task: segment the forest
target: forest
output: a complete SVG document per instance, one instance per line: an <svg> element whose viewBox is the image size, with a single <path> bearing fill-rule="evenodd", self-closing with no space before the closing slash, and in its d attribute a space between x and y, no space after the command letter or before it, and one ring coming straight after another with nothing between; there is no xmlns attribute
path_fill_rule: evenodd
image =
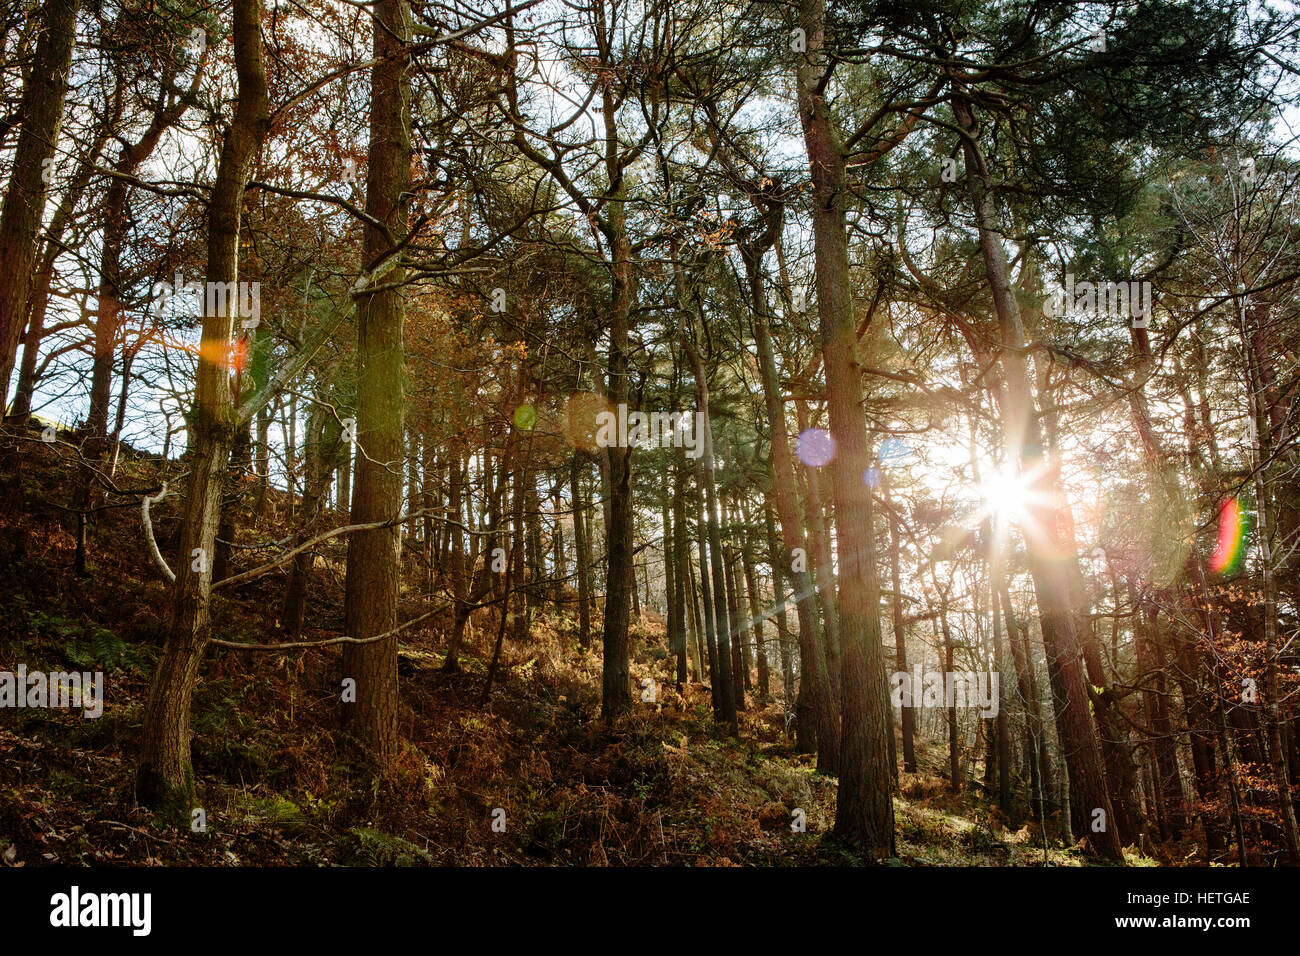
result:
<svg viewBox="0 0 1300 956"><path fill-rule="evenodd" d="M1300 6L1273 0L0 0L0 786L2 866L724 866L1273 867L1300 863L1300 216Z"/></svg>

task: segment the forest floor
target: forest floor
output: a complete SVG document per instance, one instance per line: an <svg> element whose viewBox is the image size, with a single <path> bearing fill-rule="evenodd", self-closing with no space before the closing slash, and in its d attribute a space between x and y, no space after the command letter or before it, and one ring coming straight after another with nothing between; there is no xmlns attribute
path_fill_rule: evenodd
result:
<svg viewBox="0 0 1300 956"><path fill-rule="evenodd" d="M662 695L610 729L599 720L600 658L579 646L574 611L541 610L526 645L505 642L502 667L489 700L481 699L494 630L468 641L460 673L442 674L445 620L404 633L399 668L401 753L393 778L377 785L356 772L338 738L339 648L275 653L209 649L194 702L192 750L204 832L179 831L133 805L132 768L149 678L167 626L168 592L145 547L137 497L111 497L90 534L88 577L73 574L75 467L65 446L32 444L22 463L22 508L0 515L0 671L104 671L105 706L99 719L59 709L0 709L0 864L257 865L820 865L849 863L830 840L836 784L789 744L780 699L744 712L738 741L712 721L708 689L694 685L677 695L660 623L646 617L635 623L633 677L658 680ZM946 750L920 740L920 774L903 774L895 800L898 862L907 865L1043 865L1045 855L1033 824L1012 830L978 793L951 794L941 773ZM215 600L213 636L262 644L280 640L274 628L285 577L278 572ZM304 641L341 634L342 562L314 572ZM150 487L162 469L177 488L182 467L124 451L115 479L122 490ZM240 545L284 539L292 522L241 514ZM176 522L176 498L156 507L155 528L164 552ZM1049 865L1085 865L1079 848L1049 848ZM266 561L270 552L235 550L232 572ZM403 621L429 609L414 584L401 609ZM797 809L803 812L807 832L792 831ZM12 505L17 489L0 474Z"/></svg>

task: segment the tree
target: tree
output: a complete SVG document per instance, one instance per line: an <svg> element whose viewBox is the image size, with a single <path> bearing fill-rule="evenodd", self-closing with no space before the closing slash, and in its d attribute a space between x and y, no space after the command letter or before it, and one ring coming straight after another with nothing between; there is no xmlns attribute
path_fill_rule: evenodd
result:
<svg viewBox="0 0 1300 956"><path fill-rule="evenodd" d="M79 0L56 0L41 7L40 32L31 69L26 79L16 121L19 129L9 182L0 209L0 262L4 263L3 279L0 283L0 381L8 387L27 317L27 307L33 281L37 234L43 218L52 165L59 162L58 145L74 45Z"/></svg>
<svg viewBox="0 0 1300 956"><path fill-rule="evenodd" d="M209 627L213 563L225 470L240 418L231 398L229 355L233 328L232 310L205 305L195 398L191 418L193 451L180 535L181 566L175 576L170 629L154 676L145 713L137 778L137 800L188 817L195 788L190 761L190 707ZM209 205L206 274L208 283L238 283L240 217L246 185L258 150L270 124L266 75L262 57L260 0L235 0L232 31L239 88L235 113L223 146Z"/></svg>
<svg viewBox="0 0 1300 956"><path fill-rule="evenodd" d="M385 286L367 294L358 303L357 395L357 455L352 490L352 524L385 524L356 534L349 539L345 611L347 635L364 641L391 631L397 624L400 559L400 519L403 503L401 468L404 432L403 267L395 265ZM368 268L397 255L407 236L411 154L410 111L411 82L405 53L411 38L410 9L404 0L383 0L373 11L373 54L376 61L371 74L370 150L366 187L366 212L370 219L363 243L363 257ZM343 702L344 727L358 740L365 758L384 769L397 754L397 642L396 635L344 647L343 676L356 682L356 702Z"/></svg>

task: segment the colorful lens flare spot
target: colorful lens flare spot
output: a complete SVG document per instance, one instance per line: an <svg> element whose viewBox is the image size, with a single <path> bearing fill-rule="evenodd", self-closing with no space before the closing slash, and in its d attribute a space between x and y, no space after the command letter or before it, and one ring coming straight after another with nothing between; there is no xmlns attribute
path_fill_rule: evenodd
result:
<svg viewBox="0 0 1300 956"><path fill-rule="evenodd" d="M835 441L829 433L822 429L812 428L800 433L796 440L796 453L799 458L806 466L817 468L822 467L829 463L835 456Z"/></svg>
<svg viewBox="0 0 1300 956"><path fill-rule="evenodd" d="M865 470L864 477L864 482L868 487L877 488L881 485L882 473L880 469L873 464Z"/></svg>
<svg viewBox="0 0 1300 956"><path fill-rule="evenodd" d="M1229 498L1222 503L1219 513L1218 535L1215 549L1210 558L1210 567L1216 573L1229 573L1236 569L1242 557L1247 529L1247 519L1235 498Z"/></svg>
<svg viewBox="0 0 1300 956"><path fill-rule="evenodd" d="M514 422L517 428L524 430L531 430L535 425L537 421L537 412L534 406L528 405L522 405L514 412Z"/></svg>

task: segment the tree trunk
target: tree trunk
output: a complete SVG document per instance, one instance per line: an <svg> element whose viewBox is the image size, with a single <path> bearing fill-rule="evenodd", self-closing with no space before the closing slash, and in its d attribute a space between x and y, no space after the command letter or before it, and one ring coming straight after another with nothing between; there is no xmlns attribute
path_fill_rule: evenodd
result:
<svg viewBox="0 0 1300 956"><path fill-rule="evenodd" d="M337 463L338 446L342 444L340 430L328 426L324 405L316 405L308 421L305 449L306 455L306 475L302 508L299 515L299 529L296 539L296 546L302 545L316 533L323 507L325 495ZM294 557L280 617L281 628L295 640L300 638L303 625L307 593L314 555L308 550Z"/></svg>
<svg viewBox="0 0 1300 956"><path fill-rule="evenodd" d="M732 683L737 712L745 712L745 676L747 672L747 663L744 658L742 648L744 641L745 629L740 613L740 600L737 590L737 583L734 565L736 556L733 549L724 545L723 550L724 562L724 579L728 620L730 626L728 634L730 642L731 654Z"/></svg>
<svg viewBox="0 0 1300 956"><path fill-rule="evenodd" d="M665 634L669 655L675 657L677 653L677 635L673 628L672 623L675 617L675 574L671 560L673 530L671 510L671 490L669 486L672 476L671 469L665 468L662 492L663 497L660 506L660 518L662 531L661 548L666 606L665 613Z"/></svg>
<svg viewBox="0 0 1300 956"><path fill-rule="evenodd" d="M742 559L752 632L755 648L759 702L764 705L770 697L770 681L769 668L764 639L764 624L754 562L752 541L747 527L742 527L743 540L742 547Z"/></svg>
<svg viewBox="0 0 1300 956"><path fill-rule="evenodd" d="M256 417L256 428L254 470L257 480L258 490L255 508L258 516L263 518L267 516L268 493L270 488L269 471L270 456L269 435L271 420L270 407L266 406L259 410ZM350 461L344 461L340 470L339 481L342 482L342 471L350 469ZM348 454L348 449L344 448L344 454Z"/></svg>
<svg viewBox="0 0 1300 956"><path fill-rule="evenodd" d="M565 601L563 590L568 574L568 562L561 520L562 502L559 486L555 486L551 500L553 520L552 531L555 549L554 560L554 570L553 601L557 615L562 614Z"/></svg>
<svg viewBox="0 0 1300 956"><path fill-rule="evenodd" d="M463 502L466 466L462 453L457 449L451 452L448 500L449 521L447 526L450 543L450 570L454 603L452 633L442 667L442 672L451 673L459 670L459 656L465 630L469 617L470 569L467 559L464 534L461 524L465 517Z"/></svg>
<svg viewBox="0 0 1300 956"><path fill-rule="evenodd" d="M230 310L204 309L195 401L191 417L193 454L189 462L190 474L180 528L180 558L174 587L171 623L153 678L144 714L137 777L137 799L187 821L193 803L194 785L190 753L190 706L208 635L213 562L226 465L237 427L231 397L228 361L233 325ZM235 0L233 37L239 95L234 116L223 146L208 211L207 281L238 282L239 226L245 185L269 125L267 86L261 51L260 0Z"/></svg>
<svg viewBox="0 0 1300 956"><path fill-rule="evenodd" d="M674 455L674 468L672 474L671 510L672 532L671 548L665 547L665 564L673 569L673 582L675 593L670 603L669 630L675 641L675 650L677 657L677 688L680 693L688 679L688 641L686 619L687 584L684 573L687 561L684 481L684 452L678 449Z"/></svg>
<svg viewBox="0 0 1300 956"><path fill-rule="evenodd" d="M738 736L737 710L738 706L733 673L730 625L725 578L725 558L721 542L719 505L714 480L714 460L708 386L703 364L696 350L690 348L689 352L696 381L698 411L704 424L704 453L697 461L697 478L702 488L706 508L705 519L712 578L713 622L717 645L716 652L717 669L714 682L717 695L714 718L726 724L733 736Z"/></svg>
<svg viewBox="0 0 1300 956"><path fill-rule="evenodd" d="M1158 634L1158 606L1152 603L1145 608L1131 579L1127 583L1129 602L1133 613L1135 642L1139 668L1148 681L1143 690L1144 711L1151 733L1153 801L1159 815L1159 829L1163 839L1181 839L1187 824L1177 757L1177 741L1170 716L1164 658Z"/></svg>
<svg viewBox="0 0 1300 956"><path fill-rule="evenodd" d="M137 353L137 348L127 348L124 353L123 360L123 369L113 429L110 438L112 449L111 459L107 469L110 480L115 477L121 449L121 436L124 428L132 366Z"/></svg>
<svg viewBox="0 0 1300 956"><path fill-rule="evenodd" d="M1025 733L1026 750L1030 773L1030 804L1032 816L1041 821L1046 819L1047 811L1047 796L1052 790L1050 766L1042 722L1037 681L1026 635L1021 635L1010 601L1009 592L1005 577L999 577L994 583L998 590L1009 643L1013 654L1018 688L1026 710Z"/></svg>
<svg viewBox="0 0 1300 956"><path fill-rule="evenodd" d="M577 579L579 634L580 645L585 649L591 646L590 606L591 600L589 581L590 569L590 543L587 537L584 517L586 508L581 491L581 463L576 453L570 460L570 485L575 541L575 568Z"/></svg>
<svg viewBox="0 0 1300 956"><path fill-rule="evenodd" d="M807 36L808 56L800 63L798 97L800 118L812 176L815 270L822 348L831 431L837 446L836 458L831 462L838 543L839 568L837 605L842 653L842 722L840 776L834 832L837 837L869 859L894 856L894 824L887 742L890 725L883 659L872 494L863 477L870 462L857 354L857 330L853 313L845 208L847 197L844 153L831 122L828 103L818 85L825 38L825 0L801 0L801 24Z"/></svg>
<svg viewBox="0 0 1300 956"><path fill-rule="evenodd" d="M998 708L994 721L998 782L999 809L1009 817L1012 807L1011 770L1011 745L1009 719L1006 705L1008 698L1005 682L1000 678L1004 671L1003 643L997 581L1000 575L991 575L989 584L990 612L992 620L993 672L999 675Z"/></svg>
<svg viewBox="0 0 1300 956"><path fill-rule="evenodd" d="M0 211L0 382L7 391L27 315L37 249L37 234L41 226L47 194L48 165L45 160L57 161L57 149L75 39L78 0L51 0L43 5L40 33L30 71L25 80L17 117L19 128L9 182Z"/></svg>
<svg viewBox="0 0 1300 956"><path fill-rule="evenodd" d="M503 579L503 589L497 633L492 656L488 668L480 704L486 704L489 699L501 657L505 635L512 618L511 605L515 590L516 574L523 564L524 534L523 508L524 486L517 476L513 484L512 527L509 542L510 547Z"/></svg>
<svg viewBox="0 0 1300 956"><path fill-rule="evenodd" d="M682 569L686 578L687 590L686 596L688 613L687 618L696 651L697 682L702 686L706 678L706 669L709 665L708 656L705 647L700 609L694 571L688 555L683 555Z"/></svg>
<svg viewBox="0 0 1300 956"><path fill-rule="evenodd" d="M393 522L389 526L352 534L349 541L344 610L346 635L365 639L396 628L400 582L400 527L397 522L403 508L402 465L404 429L403 267L392 270L381 290L362 295L358 304L356 439L360 453L356 456L351 523ZM401 243L407 234L411 155L410 112L411 78L406 56L412 30L407 0L378 0L373 9L373 52L377 61L371 71L371 108L366 213L386 226L391 239L372 226L364 230L363 259L369 267L394 251L389 242ZM397 754L397 639L395 635L369 644L345 644L343 652L343 678L355 680L356 702L343 703L343 728L354 740L363 759L383 772Z"/></svg>
<svg viewBox="0 0 1300 956"><path fill-rule="evenodd" d="M948 741L950 788L954 793L960 792L961 786L960 749L956 706L945 707ZM954 646L948 619L948 611L947 588L940 589L936 583L940 603L938 614L939 629L942 635L942 643L945 674L949 680L954 673Z"/></svg>
<svg viewBox="0 0 1300 956"><path fill-rule="evenodd" d="M433 600L441 563L436 541L441 541L438 532L442 529L436 526L434 512L442 500L441 482L443 462L435 453L432 434L427 429L423 435L423 457L421 462L419 498L420 507L424 512L421 522L423 539L423 554L426 564L424 576L424 593L429 602Z"/></svg>
<svg viewBox="0 0 1300 956"><path fill-rule="evenodd" d="M353 444L349 443L345 451L345 455L338 472L336 509L341 513L350 515L351 511L352 500ZM269 444L265 445L268 471L270 457Z"/></svg>
<svg viewBox="0 0 1300 956"><path fill-rule="evenodd" d="M890 535L890 562L891 586L893 590L892 617L896 658L895 663L896 671L905 674L909 671L900 573L901 549L897 515L889 484L881 482L888 514ZM913 707L901 707L901 732L903 751L903 770L908 773L917 773L917 761L915 749L915 711Z"/></svg>
<svg viewBox="0 0 1300 956"><path fill-rule="evenodd" d="M741 570L736 567L741 557L741 548L735 544L724 549L727 555L727 577L729 589L729 615L732 628L733 650L733 671L737 693L738 710L745 710L744 692L753 690L753 654L746 612L747 602L747 591ZM738 510L734 501L724 505L723 518L730 537L734 538L741 530Z"/></svg>
<svg viewBox="0 0 1300 956"><path fill-rule="evenodd" d="M760 283L757 293L752 291L754 333L765 403L772 432L772 492L779 517L784 553L780 559L781 567L790 569L799 631L800 665L800 686L795 706L796 720L796 746L802 753L818 753L818 770L824 773L833 773L838 760L839 740L839 716L832 706L829 692L830 682L824 650L817 633L816 590L808 570L808 549L799 515L795 474L786 423L784 402L776 369L765 297L761 287L761 265L761 261L752 267L750 283Z"/></svg>
<svg viewBox="0 0 1300 956"><path fill-rule="evenodd" d="M822 629L820 634L829 678L827 688L828 699L835 713L840 714L842 693L839 625L835 599L835 579L831 553L830 535L823 506L819 479L814 469L804 466L801 470L804 480L805 495L804 499L809 540L812 550L810 555L816 584L816 597L821 614ZM810 420L805 402L796 402L800 433L806 432ZM834 759L837 768L839 756L837 752Z"/></svg>
<svg viewBox="0 0 1300 956"><path fill-rule="evenodd" d="M633 554L633 507L631 483L632 448L611 447L605 449L609 476L607 552L608 559L602 639L603 659L602 694L602 716L607 722L629 710L632 702L630 682L629 593L634 586L632 576ZM612 269L612 311L609 352L609 398L615 407L628 401L628 353L634 285L631 261L631 245L626 233L624 203L620 195L611 204L610 218L615 236ZM612 111L612 102L605 105Z"/></svg>
<svg viewBox="0 0 1300 956"><path fill-rule="evenodd" d="M231 550L238 533L238 509L243 493L243 480L247 472L251 455L251 445L250 422L238 422L235 426L234 440L231 445L224 483L225 488L229 493L223 495L220 512L213 577L213 581L219 581L228 576Z"/></svg>
<svg viewBox="0 0 1300 956"><path fill-rule="evenodd" d="M540 497L537 491L537 469L531 467L525 470L526 481L525 492L526 559L528 588L526 606L530 614L543 604L543 595L538 583L545 578L545 557L541 542Z"/></svg>
<svg viewBox="0 0 1300 956"><path fill-rule="evenodd" d="M700 587L703 606L701 612L706 636L708 667L712 704L716 717L721 708L721 683L718 676L719 672L716 637L716 618L713 608L713 598L710 580L712 563L710 559L704 505L704 487L703 466L700 459L696 459L695 467L696 479L695 509L700 571Z"/></svg>
<svg viewBox="0 0 1300 956"><path fill-rule="evenodd" d="M782 571L781 548L777 539L772 504L768 501L763 504L773 586L774 599L776 606L774 617L777 626L783 687L783 708L785 716L785 728L788 737L793 727L797 746L798 734L798 717L794 685L794 666L793 641L790 634L786 609L785 584Z"/></svg>

